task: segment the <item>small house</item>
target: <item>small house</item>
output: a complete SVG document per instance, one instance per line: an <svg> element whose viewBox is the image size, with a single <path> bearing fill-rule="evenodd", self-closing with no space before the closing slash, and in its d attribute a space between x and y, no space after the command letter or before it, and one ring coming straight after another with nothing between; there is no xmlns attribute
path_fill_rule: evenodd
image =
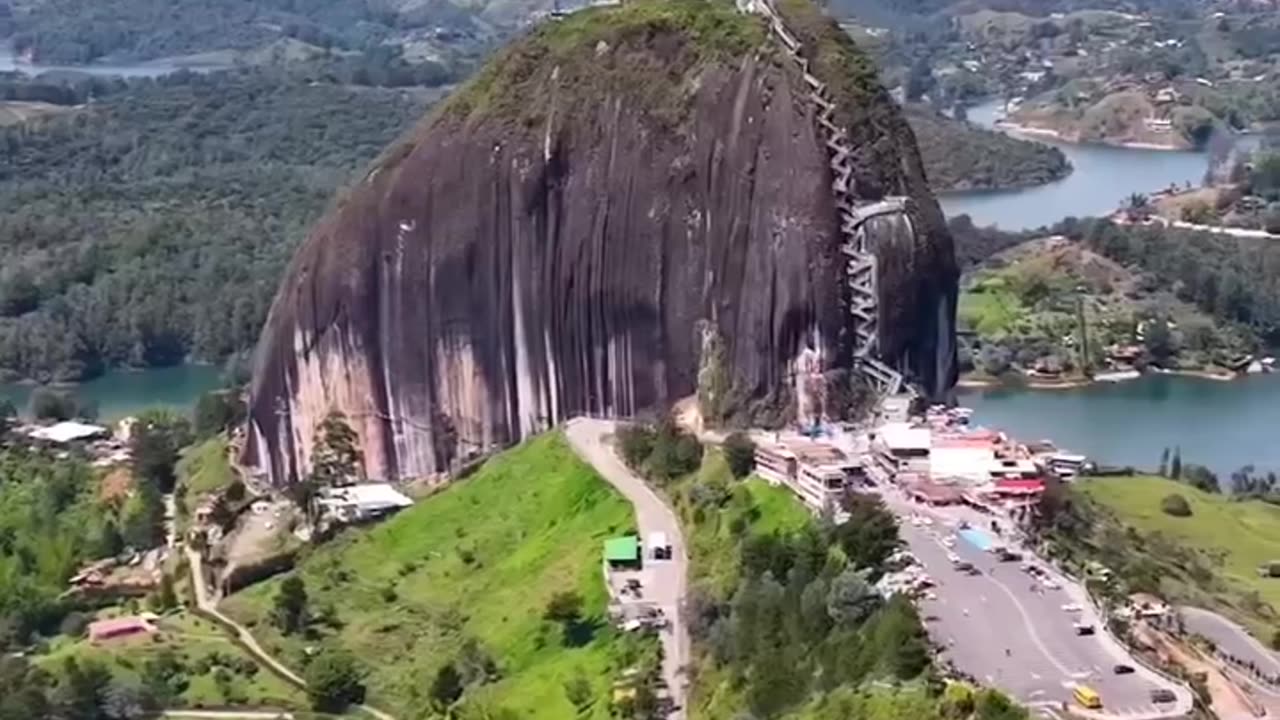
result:
<svg viewBox="0 0 1280 720"><path fill-rule="evenodd" d="M155 633L156 629L152 622L146 618L138 616L132 616L96 621L89 624L88 629L89 640L94 643L98 643L114 639L139 635Z"/></svg>

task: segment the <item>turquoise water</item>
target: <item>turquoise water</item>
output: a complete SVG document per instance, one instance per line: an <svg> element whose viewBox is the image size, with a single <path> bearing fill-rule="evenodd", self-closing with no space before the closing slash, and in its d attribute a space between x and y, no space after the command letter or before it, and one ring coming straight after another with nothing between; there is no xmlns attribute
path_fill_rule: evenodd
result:
<svg viewBox="0 0 1280 720"><path fill-rule="evenodd" d="M1065 390L996 389L961 393L959 403L974 409L973 423L1005 431L1023 441L1049 439L1063 449L1088 455L1096 461L1110 465L1130 465L1142 469L1156 469L1164 447L1180 447L1183 461L1206 465L1225 482L1230 473L1249 463L1261 469L1280 470L1280 444L1276 430L1280 420L1280 374L1251 376L1228 382L1190 377L1149 374L1137 380Z"/></svg>
<svg viewBox="0 0 1280 720"><path fill-rule="evenodd" d="M1108 215L1119 207L1125 198L1136 192L1148 193L1168 187L1170 183L1200 185L1208 168L1208 155L1202 152L1149 150L1055 142L1027 137L1059 148L1073 165L1073 172L1059 181L1026 189L952 193L939 195L939 201L947 216L969 214L978 226L996 225L1003 229L1013 231L1051 225L1069 216L1082 217ZM992 128L998 103L992 102L971 109L967 115L971 123Z"/></svg>
<svg viewBox="0 0 1280 720"><path fill-rule="evenodd" d="M995 543L991 536L981 530L974 528L968 528L957 531L957 534L976 548L984 552L988 551L993 547Z"/></svg>
<svg viewBox="0 0 1280 720"><path fill-rule="evenodd" d="M90 381L64 387L78 397L96 403L100 421L113 421L152 407L162 407L180 412L190 412L200 394L221 386L221 370L218 366L196 365L181 365L138 371L111 371ZM25 414L33 384L0 384L0 396L11 400Z"/></svg>

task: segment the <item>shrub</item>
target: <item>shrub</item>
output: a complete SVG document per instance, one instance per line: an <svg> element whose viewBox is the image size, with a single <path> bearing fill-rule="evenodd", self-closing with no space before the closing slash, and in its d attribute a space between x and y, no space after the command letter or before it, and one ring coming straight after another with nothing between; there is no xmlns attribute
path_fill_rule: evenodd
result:
<svg viewBox="0 0 1280 720"><path fill-rule="evenodd" d="M85 614L78 612L71 612L63 618L59 627L60 633L71 637L78 637L84 634L89 621Z"/></svg>
<svg viewBox="0 0 1280 720"><path fill-rule="evenodd" d="M1192 515L1192 511L1190 506L1184 497L1179 494L1171 494L1164 497L1161 501L1160 505L1161 509L1165 514L1176 517L1188 517Z"/></svg>
<svg viewBox="0 0 1280 720"><path fill-rule="evenodd" d="M723 447L726 460L733 475L737 478L743 478L750 474L754 468L754 461L755 443L744 433L736 432L729 435L726 439Z"/></svg>

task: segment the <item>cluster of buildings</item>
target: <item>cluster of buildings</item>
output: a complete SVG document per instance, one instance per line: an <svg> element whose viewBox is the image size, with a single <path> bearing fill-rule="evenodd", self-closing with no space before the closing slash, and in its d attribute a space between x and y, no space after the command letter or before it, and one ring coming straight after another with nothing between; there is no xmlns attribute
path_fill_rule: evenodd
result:
<svg viewBox="0 0 1280 720"><path fill-rule="evenodd" d="M30 424L19 425L14 431L14 436L25 438L32 446L46 448L61 454L81 450L91 458L91 464L96 467L107 467L126 464L131 460L129 445L134 418L125 418L113 428L74 420L61 421L50 425Z"/></svg>
<svg viewBox="0 0 1280 720"><path fill-rule="evenodd" d="M1061 452L1049 442L1021 443L998 431L970 428L970 410L937 406L929 409L921 419L889 423L878 428L871 440L871 476L878 481L893 481L917 501L932 505L967 504L983 511L1014 510L1036 503L1044 490L1046 474L1052 473L1058 477L1072 478L1083 470L1087 462L1086 457Z"/></svg>
<svg viewBox="0 0 1280 720"><path fill-rule="evenodd" d="M868 435L852 441L845 436L813 437L793 434L756 442L756 474L772 484L789 488L815 512L830 514L838 523L841 519L841 500L846 491L873 484L894 483L919 502L933 505L966 504L984 511L1013 511L1035 504L1044 490L1047 473L1068 480L1083 471L1088 460L1083 456L1061 452L1049 442L1023 444L998 431L969 427L970 410L935 406L921 416L910 416L905 412L887 412L883 422Z"/></svg>

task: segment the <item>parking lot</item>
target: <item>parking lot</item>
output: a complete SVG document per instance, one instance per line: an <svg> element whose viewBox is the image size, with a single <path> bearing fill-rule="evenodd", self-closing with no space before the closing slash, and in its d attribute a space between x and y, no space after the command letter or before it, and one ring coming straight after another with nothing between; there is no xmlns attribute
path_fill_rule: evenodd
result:
<svg viewBox="0 0 1280 720"><path fill-rule="evenodd" d="M1044 568L1037 560L1001 562L988 548L996 539L973 523L973 532L961 533L955 517L932 513L893 493L885 501L899 516L902 537L936 585L918 604L934 642L943 648L942 658L979 681L1000 687L1027 705L1047 707L1070 703L1072 690L1079 683L1098 691L1106 715L1145 718L1172 714L1174 704L1154 704L1150 691L1160 688L1186 693L1134 662L1123 648L1105 635L1079 588L1047 568L1039 578L1022 566ZM1077 633L1077 625L1093 626L1095 633L1084 635ZM956 563L971 564L973 571L957 570ZM1117 674L1118 665L1133 668L1133 672Z"/></svg>

